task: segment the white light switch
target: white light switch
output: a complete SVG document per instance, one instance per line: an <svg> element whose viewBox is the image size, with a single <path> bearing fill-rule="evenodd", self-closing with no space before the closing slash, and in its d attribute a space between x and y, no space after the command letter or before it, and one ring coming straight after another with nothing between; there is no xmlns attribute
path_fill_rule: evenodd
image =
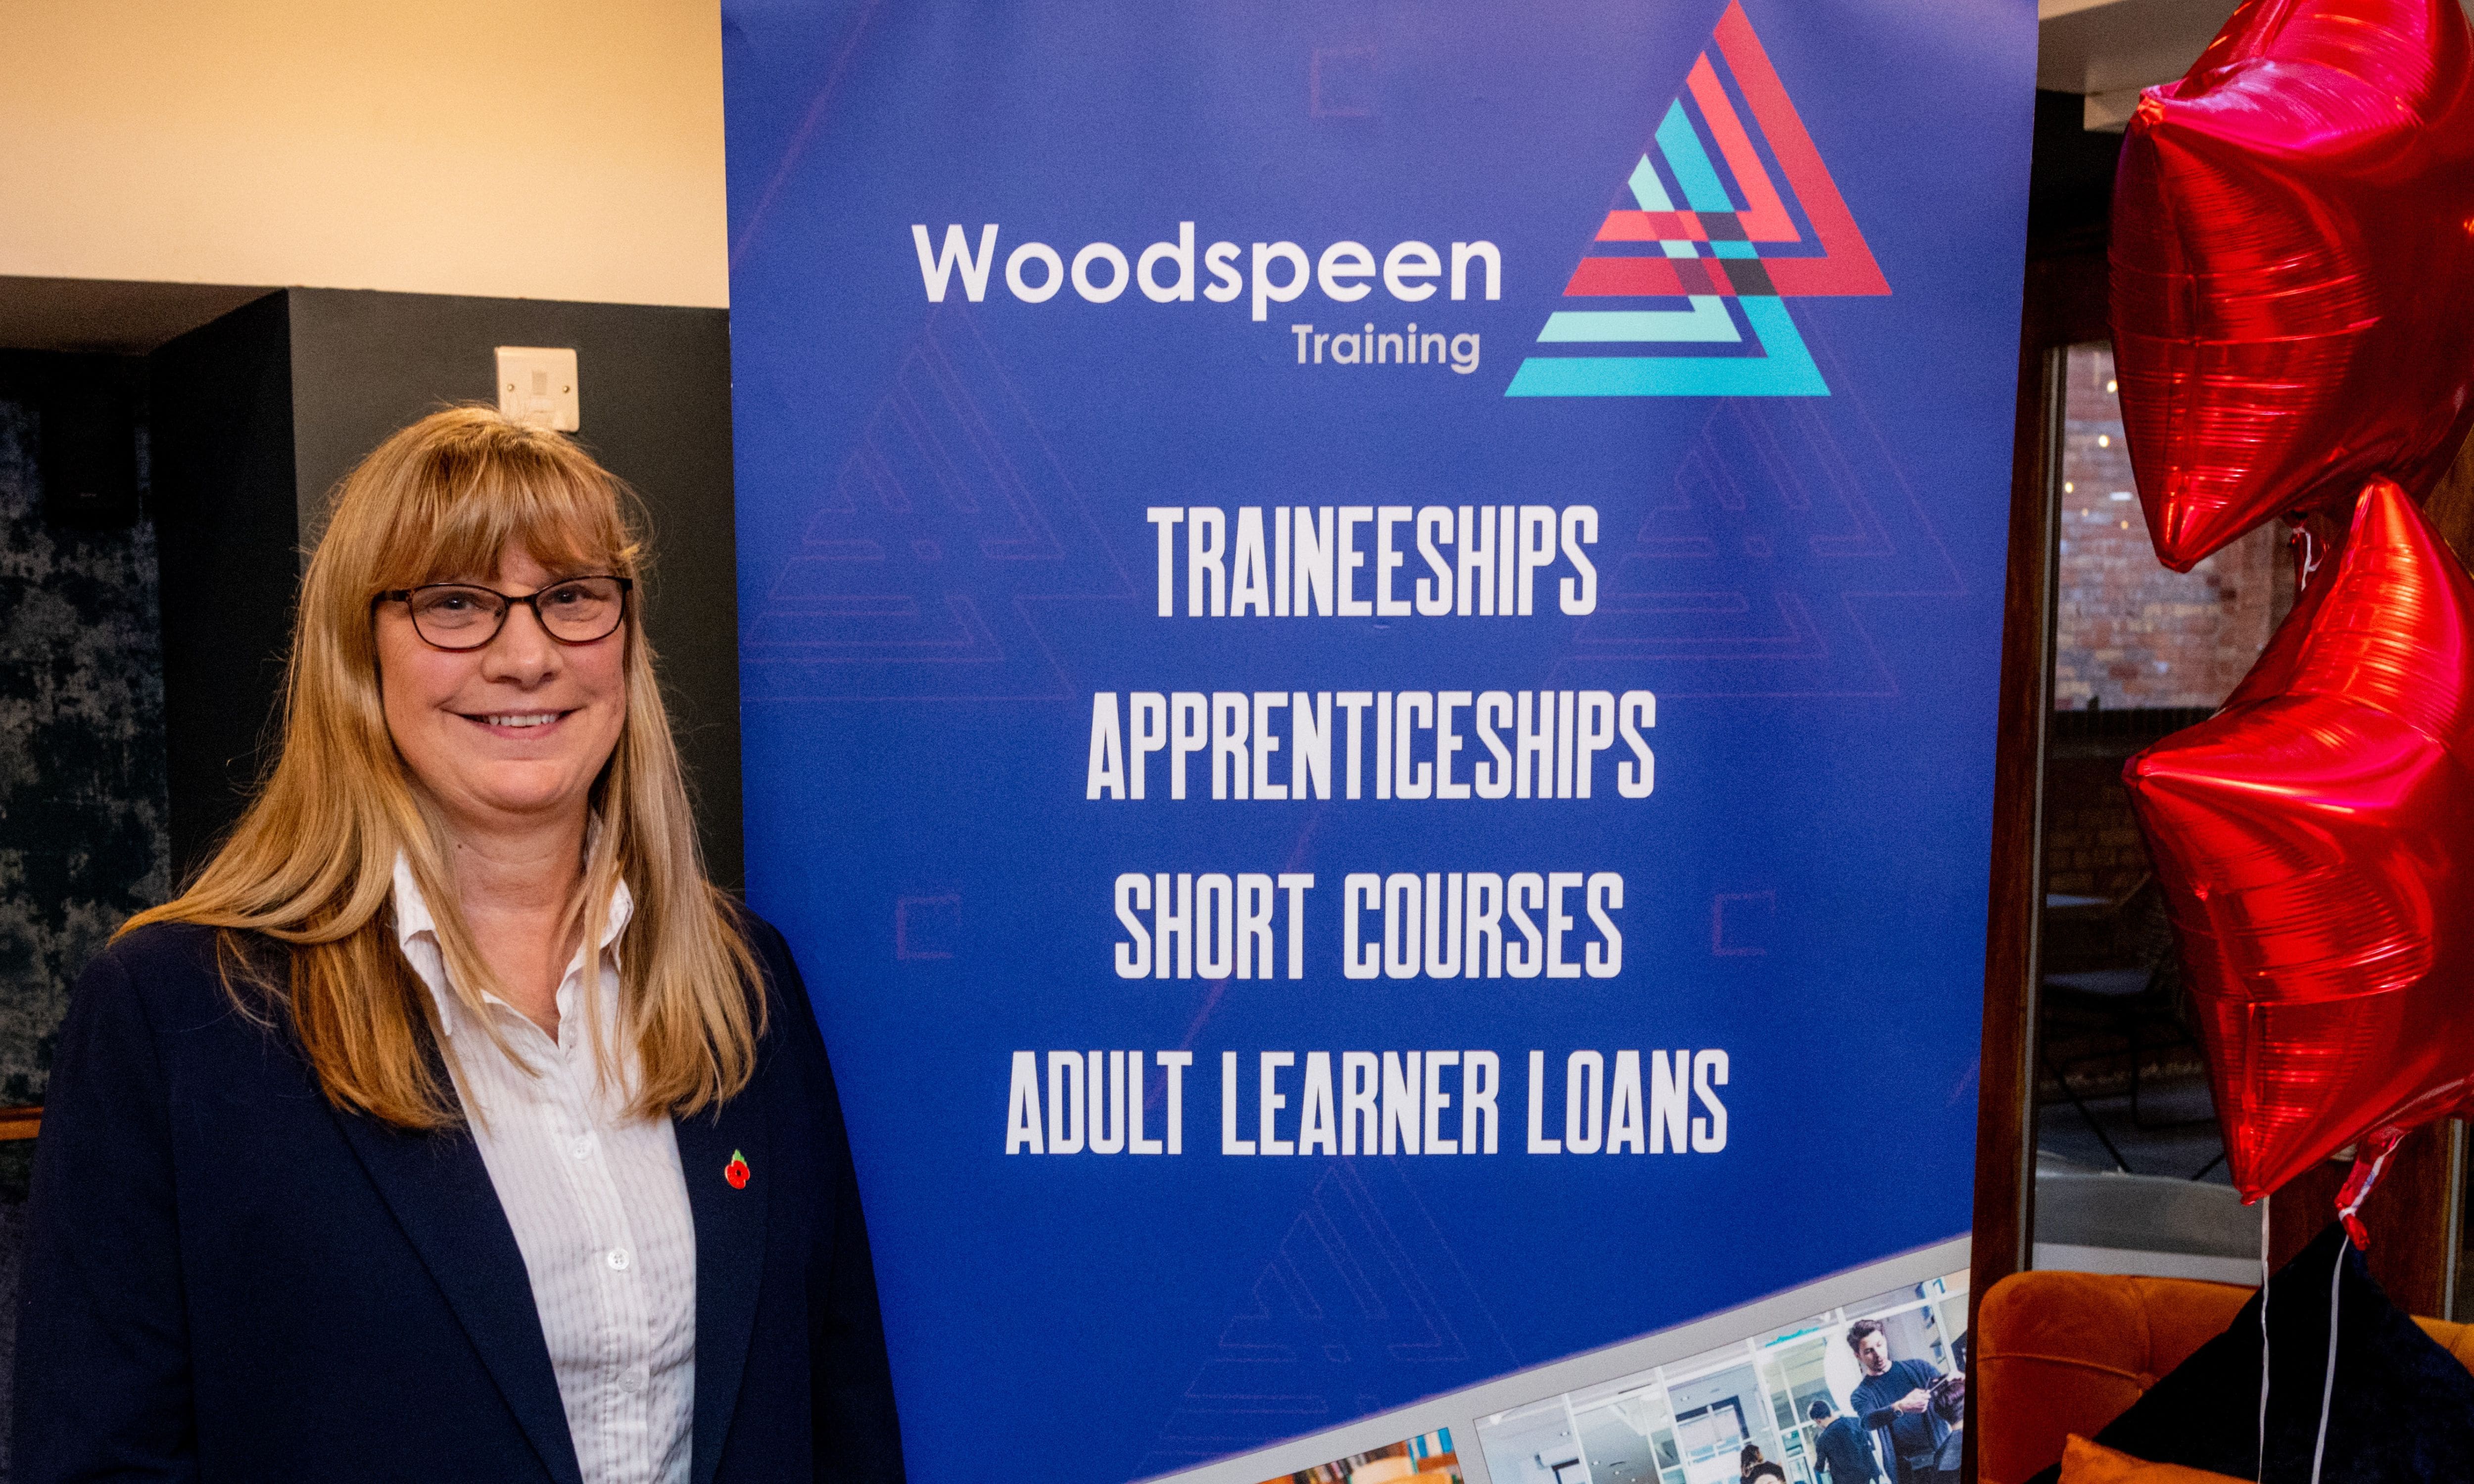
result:
<svg viewBox="0 0 2474 1484"><path fill-rule="evenodd" d="M499 408L508 417L567 433L581 428L576 352L573 348L500 347L496 347Z"/></svg>

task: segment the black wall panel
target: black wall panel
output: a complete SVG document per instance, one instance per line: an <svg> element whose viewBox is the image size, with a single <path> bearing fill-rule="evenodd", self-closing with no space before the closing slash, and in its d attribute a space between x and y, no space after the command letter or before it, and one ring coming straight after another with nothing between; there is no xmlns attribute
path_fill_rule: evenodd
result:
<svg viewBox="0 0 2474 1484"><path fill-rule="evenodd" d="M278 292L158 348L152 358L151 507L158 540L171 863L176 882L186 878L236 818L257 776L279 699L298 582L300 531L297 512L288 300Z"/></svg>

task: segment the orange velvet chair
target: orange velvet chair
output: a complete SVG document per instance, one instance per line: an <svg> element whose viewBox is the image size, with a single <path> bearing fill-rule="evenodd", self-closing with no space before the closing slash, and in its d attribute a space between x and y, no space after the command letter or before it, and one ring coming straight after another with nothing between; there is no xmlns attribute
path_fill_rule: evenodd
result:
<svg viewBox="0 0 2474 1484"><path fill-rule="evenodd" d="M1971 1340L1970 1388L1975 1392L1979 1484L2018 1484L2058 1460L2069 1433L2092 1437L2208 1340L2226 1329L2253 1288L2200 1281L2043 1271L2013 1275L1985 1291ZM2416 1323L2474 1372L2474 1326L2418 1318Z"/></svg>

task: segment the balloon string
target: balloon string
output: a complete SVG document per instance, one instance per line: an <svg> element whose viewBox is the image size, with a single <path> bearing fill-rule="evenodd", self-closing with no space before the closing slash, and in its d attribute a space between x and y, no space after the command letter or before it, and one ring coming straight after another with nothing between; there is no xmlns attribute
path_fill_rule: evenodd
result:
<svg viewBox="0 0 2474 1484"><path fill-rule="evenodd" d="M2310 1484L2319 1484L2339 1354L2339 1321L2342 1276L2347 1257L2358 1242L2367 1246L2367 1235L2359 1219L2360 1210L2401 1140L2402 1131L2386 1127L2365 1137L2360 1148L2371 1156L2365 1161L2359 1152L2339 1199L2338 1214L2342 1232L2332 1273L2330 1301L2328 1351L2318 1425L2314 1453ZM2262 1297L2263 1329L2263 1405L2261 1437L2263 1478L2265 1466L2266 1347L2266 1287ZM2265 1270L2266 1244L2263 1236L2263 1265Z"/></svg>
<svg viewBox="0 0 2474 1484"><path fill-rule="evenodd" d="M2317 1435L2315 1447L2311 1478L2312 1484L2319 1484L2322 1461L2328 1429L2339 1352L2339 1315L2341 1288L2341 1279L2352 1245L2348 1236L2336 1256L2331 1283L2328 1353Z"/></svg>
<svg viewBox="0 0 2474 1484"><path fill-rule="evenodd" d="M2265 1484L2267 1456L2266 1443L2268 1410L2269 1389L2268 1308L2270 1272L2269 1267L2271 1206L2267 1196L2260 1199L2261 1220L2260 1260L2262 1277L2260 1295L2260 1324L2262 1346L2259 1424L2258 1466L2255 1477Z"/></svg>

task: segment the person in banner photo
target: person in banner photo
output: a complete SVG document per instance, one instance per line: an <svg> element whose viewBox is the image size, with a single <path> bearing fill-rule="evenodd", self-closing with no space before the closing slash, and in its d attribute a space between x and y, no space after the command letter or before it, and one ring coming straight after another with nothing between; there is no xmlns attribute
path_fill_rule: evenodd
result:
<svg viewBox="0 0 2474 1484"><path fill-rule="evenodd" d="M23 1484L142 1476L238 1483L483 1479L509 1484L739 1484L805 1479L900 1484L905 1472L873 1269L835 1081L798 969L781 935L708 882L635 590L647 555L612 475L563 436L468 406L438 412L391 437L343 482L301 586L279 757L236 828L178 899L133 918L80 982L60 1038L36 1168L17 1328L14 1479Z"/></svg>
<svg viewBox="0 0 2474 1484"><path fill-rule="evenodd" d="M1914 1358L1891 1359L1888 1336L1880 1321L1868 1319L1853 1323L1845 1336L1866 1376L1850 1395L1851 1411L1882 1442L1881 1454L1890 1463L1893 1484L1953 1484L1958 1475L1958 1430L1934 1403L1936 1392L1950 1379L1963 1380L1963 1372L1948 1377L1929 1361Z"/></svg>
<svg viewBox="0 0 2474 1484"><path fill-rule="evenodd" d="M1856 1417L1838 1414L1827 1396L1814 1398L1807 1410L1808 1420L1820 1428L1814 1444L1819 1468L1827 1472L1830 1484L1874 1484L1881 1475L1870 1434Z"/></svg>

